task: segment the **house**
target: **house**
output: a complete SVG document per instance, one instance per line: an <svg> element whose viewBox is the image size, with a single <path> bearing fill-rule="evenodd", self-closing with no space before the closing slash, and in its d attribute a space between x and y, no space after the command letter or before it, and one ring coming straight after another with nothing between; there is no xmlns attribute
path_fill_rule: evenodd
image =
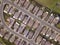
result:
<svg viewBox="0 0 60 45"><path fill-rule="evenodd" d="M17 4L19 0L15 0L14 3L15 4Z"/></svg>
<svg viewBox="0 0 60 45"><path fill-rule="evenodd" d="M24 8L28 9L29 5L30 5L30 1L26 1L24 4Z"/></svg>
<svg viewBox="0 0 60 45"><path fill-rule="evenodd" d="M33 32L31 30L27 36L28 39L31 39L33 36Z"/></svg>
<svg viewBox="0 0 60 45"><path fill-rule="evenodd" d="M41 42L42 38L41 36L38 36L36 40L36 43L39 44Z"/></svg>
<svg viewBox="0 0 60 45"><path fill-rule="evenodd" d="M13 18L9 18L9 27L12 27L13 23L14 25L15 20Z"/></svg>
<svg viewBox="0 0 60 45"><path fill-rule="evenodd" d="M14 31L16 31L18 29L19 25L17 22L14 24Z"/></svg>
<svg viewBox="0 0 60 45"><path fill-rule="evenodd" d="M4 37L4 39L9 40L9 39L11 35L11 33L7 33Z"/></svg>
<svg viewBox="0 0 60 45"><path fill-rule="evenodd" d="M50 39L56 38L52 36L56 36L57 35L53 33L55 33L52 29L51 32L52 35L50 35Z"/></svg>
<svg viewBox="0 0 60 45"><path fill-rule="evenodd" d="M37 14L38 17L40 17L43 13L42 9L41 11L40 9Z"/></svg>
<svg viewBox="0 0 60 45"><path fill-rule="evenodd" d="M52 23L55 24L57 24L59 20L59 17L55 17L55 18Z"/></svg>
<svg viewBox="0 0 60 45"><path fill-rule="evenodd" d="M60 34L57 38L57 39L59 42L60 45Z"/></svg>
<svg viewBox="0 0 60 45"><path fill-rule="evenodd" d="M25 16L24 17L25 13L23 11L21 15L19 18L19 20L23 21L21 20L23 20Z"/></svg>
<svg viewBox="0 0 60 45"><path fill-rule="evenodd" d="M42 29L41 34L45 35L48 29L48 27L44 26Z"/></svg>
<svg viewBox="0 0 60 45"><path fill-rule="evenodd" d="M44 12L42 16L43 21L46 17L47 17L48 13L49 12Z"/></svg>
<svg viewBox="0 0 60 45"><path fill-rule="evenodd" d="M36 15L39 9L39 7L37 6L33 9L33 13Z"/></svg>
<svg viewBox="0 0 60 45"><path fill-rule="evenodd" d="M12 15L13 14L14 16L15 11L15 7L11 7L9 11L9 14Z"/></svg>
<svg viewBox="0 0 60 45"><path fill-rule="evenodd" d="M0 32L0 36L3 37L7 31L3 29L1 29Z"/></svg>
<svg viewBox="0 0 60 45"><path fill-rule="evenodd" d="M57 41L59 41L60 43L60 34L57 34L57 35L54 40Z"/></svg>
<svg viewBox="0 0 60 45"><path fill-rule="evenodd" d="M29 32L30 31L25 29L23 33L24 36L28 36L27 35Z"/></svg>
<svg viewBox="0 0 60 45"><path fill-rule="evenodd" d="M53 23L52 22L54 19L54 17L52 13L47 22L49 23Z"/></svg>
<svg viewBox="0 0 60 45"><path fill-rule="evenodd" d="M27 44L30 45L34 45L31 43Z"/></svg>
<svg viewBox="0 0 60 45"><path fill-rule="evenodd" d="M15 45L18 45L20 43L21 39L19 38L14 41Z"/></svg>
<svg viewBox="0 0 60 45"><path fill-rule="evenodd" d="M18 12L16 12L13 17L13 18L17 19L19 17L20 11Z"/></svg>
<svg viewBox="0 0 60 45"><path fill-rule="evenodd" d="M26 26L25 24L21 23L21 25L18 30L18 33L22 33L23 31Z"/></svg>
<svg viewBox="0 0 60 45"><path fill-rule="evenodd" d="M46 41L45 45L50 45L52 44L48 41Z"/></svg>
<svg viewBox="0 0 60 45"><path fill-rule="evenodd" d="M9 5L6 5L4 11L5 13L9 13L8 12Z"/></svg>
<svg viewBox="0 0 60 45"><path fill-rule="evenodd" d="M46 41L47 40L43 38L40 44L43 45L44 45Z"/></svg>
<svg viewBox="0 0 60 45"><path fill-rule="evenodd" d="M32 29L34 30L35 29L40 25L38 21L36 21L33 26Z"/></svg>
<svg viewBox="0 0 60 45"><path fill-rule="evenodd" d="M24 40L22 40L19 45L27 45L27 42Z"/></svg>
<svg viewBox="0 0 60 45"><path fill-rule="evenodd" d="M0 41L0 45L4 45L1 43Z"/></svg>
<svg viewBox="0 0 60 45"><path fill-rule="evenodd" d="M33 3L32 5L31 3L28 9L29 11L33 11L32 10L34 7Z"/></svg>
<svg viewBox="0 0 60 45"><path fill-rule="evenodd" d="M10 39L9 41L12 42L14 42L15 38L15 35L13 35Z"/></svg>
<svg viewBox="0 0 60 45"><path fill-rule="evenodd" d="M43 25L39 25L37 29L36 30L32 30L34 34L32 38L33 39L35 40L40 33L41 33Z"/></svg>
<svg viewBox="0 0 60 45"><path fill-rule="evenodd" d="M53 39L55 39L55 38L57 35L58 34L54 31L50 37Z"/></svg>
<svg viewBox="0 0 60 45"><path fill-rule="evenodd" d="M30 27L33 25L34 21L31 19L30 19L27 25Z"/></svg>
<svg viewBox="0 0 60 45"><path fill-rule="evenodd" d="M25 5L23 4L27 1L25 0L20 0L21 5Z"/></svg>
<svg viewBox="0 0 60 45"><path fill-rule="evenodd" d="M3 37L3 34L2 36L0 32L0 37Z"/></svg>
<svg viewBox="0 0 60 45"><path fill-rule="evenodd" d="M46 37L49 37L51 34L51 29L50 27L46 33Z"/></svg>
<svg viewBox="0 0 60 45"><path fill-rule="evenodd" d="M1 22L1 15L0 17L0 24Z"/></svg>
<svg viewBox="0 0 60 45"><path fill-rule="evenodd" d="M23 6L26 0L18 0L17 4L19 5L17 6Z"/></svg>
<svg viewBox="0 0 60 45"><path fill-rule="evenodd" d="M25 16L25 17L23 21L24 24L27 24L28 20L29 22L30 17L26 15Z"/></svg>
<svg viewBox="0 0 60 45"><path fill-rule="evenodd" d="M11 5L6 5L5 9L4 10L5 13L8 13L12 7Z"/></svg>

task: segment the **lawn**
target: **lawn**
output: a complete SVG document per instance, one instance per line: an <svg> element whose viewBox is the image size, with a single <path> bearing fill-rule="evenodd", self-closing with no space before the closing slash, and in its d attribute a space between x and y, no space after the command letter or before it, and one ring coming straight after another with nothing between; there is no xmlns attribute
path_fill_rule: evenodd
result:
<svg viewBox="0 0 60 45"><path fill-rule="evenodd" d="M0 42L2 45L6 45L3 41L1 37L0 38Z"/></svg>
<svg viewBox="0 0 60 45"><path fill-rule="evenodd" d="M13 43L9 42L9 41L4 39L0 37L0 43L3 45L16 45Z"/></svg>
<svg viewBox="0 0 60 45"><path fill-rule="evenodd" d="M7 13L3 12L4 18L6 22L8 18L9 18L14 16Z"/></svg>
<svg viewBox="0 0 60 45"><path fill-rule="evenodd" d="M60 0L34 0L36 1L40 4L41 4L49 8L49 9L53 9L52 10L57 12L60 13ZM58 3L59 3L59 6L55 5Z"/></svg>
<svg viewBox="0 0 60 45"><path fill-rule="evenodd" d="M60 29L60 23L55 26Z"/></svg>

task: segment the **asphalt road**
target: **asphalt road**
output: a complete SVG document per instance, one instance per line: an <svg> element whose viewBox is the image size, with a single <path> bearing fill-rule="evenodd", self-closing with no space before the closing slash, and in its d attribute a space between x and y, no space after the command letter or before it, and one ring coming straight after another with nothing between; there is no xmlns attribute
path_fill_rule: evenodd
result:
<svg viewBox="0 0 60 45"><path fill-rule="evenodd" d="M35 41L35 40L39 34L42 30L43 25L40 24L40 25L35 32L35 33L32 38L33 41Z"/></svg>
<svg viewBox="0 0 60 45"><path fill-rule="evenodd" d="M2 1L0 9L0 14L3 25L7 28L7 30L13 34L14 34L18 37L22 37L20 38L28 42L33 44L34 45L39 45L37 44L31 40L29 39L28 39L22 35L17 33L18 32L15 32L10 28L6 25L3 14L3 9L4 5L3 7L3 1Z"/></svg>
<svg viewBox="0 0 60 45"><path fill-rule="evenodd" d="M14 4L7 0L5 2L9 4L10 4L15 7L19 10L21 10L21 11L26 13L28 15L36 20L40 21L41 24L42 22L42 24L47 26L51 28L60 33L60 30L55 27L51 25L47 22L42 20L36 16L33 16L35 15L31 13L22 7L18 7L20 6ZM6 25L3 14L3 4L1 4L0 13L2 21L4 25L8 30L10 32L14 34L19 37L20 37L29 42L35 45L38 45L36 44L31 40L28 39L20 34L19 34L15 32ZM38 33L38 32L37 31L37 33Z"/></svg>
<svg viewBox="0 0 60 45"><path fill-rule="evenodd" d="M53 26L47 22L43 20L40 19L42 18L39 18L33 14L29 12L29 11L22 7L19 7L19 6L15 4L10 2L11 1L6 0L5 2L9 4L10 4L15 7L19 10L20 10L25 13L29 16L35 19L36 20L40 21L41 23L42 24L47 26L51 28L55 31L59 32L60 34L60 29L59 29L54 26Z"/></svg>

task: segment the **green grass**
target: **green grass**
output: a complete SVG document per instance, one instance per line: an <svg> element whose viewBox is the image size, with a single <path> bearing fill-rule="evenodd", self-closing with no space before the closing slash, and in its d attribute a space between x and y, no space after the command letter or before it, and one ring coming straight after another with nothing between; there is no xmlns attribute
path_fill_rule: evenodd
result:
<svg viewBox="0 0 60 45"><path fill-rule="evenodd" d="M51 9L56 12L60 13L60 6L56 6L56 2L57 4L59 2L60 4L60 0L34 0L36 1L40 4L42 4L44 6L49 7L47 8Z"/></svg>
<svg viewBox="0 0 60 45"><path fill-rule="evenodd" d="M31 28L27 25L26 28L28 30Z"/></svg>
<svg viewBox="0 0 60 45"><path fill-rule="evenodd" d="M0 0L0 4L1 4L1 0Z"/></svg>
<svg viewBox="0 0 60 45"><path fill-rule="evenodd" d="M60 23L55 26L60 29Z"/></svg>
<svg viewBox="0 0 60 45"><path fill-rule="evenodd" d="M8 17L12 17L14 16L7 13L3 12L4 18L6 22L7 20L6 19L10 18Z"/></svg>
<svg viewBox="0 0 60 45"><path fill-rule="evenodd" d="M0 42L2 45L6 45L3 41L1 37L0 38Z"/></svg>
<svg viewBox="0 0 60 45"><path fill-rule="evenodd" d="M9 42L9 41L4 39L0 37L0 43L3 45L16 45L13 43Z"/></svg>

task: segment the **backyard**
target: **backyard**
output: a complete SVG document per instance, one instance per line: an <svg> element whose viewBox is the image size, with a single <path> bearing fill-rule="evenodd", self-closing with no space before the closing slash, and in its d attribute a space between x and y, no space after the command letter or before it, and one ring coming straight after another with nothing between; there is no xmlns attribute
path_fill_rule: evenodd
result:
<svg viewBox="0 0 60 45"><path fill-rule="evenodd" d="M16 45L13 43L9 42L9 41L4 39L0 37L0 43L3 45Z"/></svg>

